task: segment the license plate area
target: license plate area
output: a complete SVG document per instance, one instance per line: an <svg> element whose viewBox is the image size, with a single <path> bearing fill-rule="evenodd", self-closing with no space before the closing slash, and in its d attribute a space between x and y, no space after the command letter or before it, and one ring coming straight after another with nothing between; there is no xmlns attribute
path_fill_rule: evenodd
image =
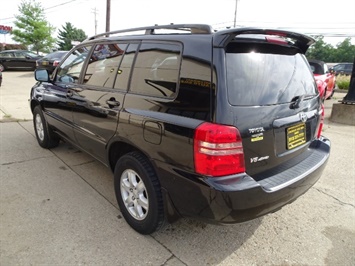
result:
<svg viewBox="0 0 355 266"><path fill-rule="evenodd" d="M303 122L302 124L298 124L287 128L286 133L287 149L290 150L295 148L305 143L306 143L306 126Z"/></svg>

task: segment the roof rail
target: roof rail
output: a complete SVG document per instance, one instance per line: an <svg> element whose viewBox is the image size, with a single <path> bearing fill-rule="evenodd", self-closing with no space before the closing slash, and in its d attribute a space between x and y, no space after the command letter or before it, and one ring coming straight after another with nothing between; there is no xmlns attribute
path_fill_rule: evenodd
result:
<svg viewBox="0 0 355 266"><path fill-rule="evenodd" d="M109 35L122 33L140 31L145 31L145 35L155 34L155 30L175 30L186 31L192 34L209 34L213 33L213 30L211 26L206 24L170 24L166 25L158 25L145 27L141 27L128 29L112 31L99 34L92 36L85 40L93 40L104 36L108 37Z"/></svg>

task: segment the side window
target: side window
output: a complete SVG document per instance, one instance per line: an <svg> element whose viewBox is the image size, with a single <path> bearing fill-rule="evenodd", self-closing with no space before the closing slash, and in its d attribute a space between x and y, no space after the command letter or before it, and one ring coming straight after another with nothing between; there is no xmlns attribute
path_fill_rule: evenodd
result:
<svg viewBox="0 0 355 266"><path fill-rule="evenodd" d="M111 88L113 87L114 82L122 56L128 44L121 43L119 44L115 43L113 44L100 44L96 45L89 61L88 66L86 72L84 76L84 83L90 85Z"/></svg>
<svg viewBox="0 0 355 266"><path fill-rule="evenodd" d="M8 58L13 57L13 54L11 53L4 53L4 55L3 53L1 57Z"/></svg>
<svg viewBox="0 0 355 266"><path fill-rule="evenodd" d="M78 83L80 76L81 71L85 61L91 48L91 46L86 46L88 47L81 47L73 51L60 66L57 72L56 81L67 83Z"/></svg>
<svg viewBox="0 0 355 266"><path fill-rule="evenodd" d="M211 77L211 64L207 55L206 58L190 57L183 57L181 65L179 94L176 99L182 106L186 106L190 107L186 110L178 112L172 108L170 112L175 114L177 113L183 116L199 119L207 121L210 117L211 103L215 102L214 98L215 96L216 80L217 80L215 71L213 71ZM206 55L211 54L206 51Z"/></svg>
<svg viewBox="0 0 355 266"><path fill-rule="evenodd" d="M344 69L344 65L338 65L337 70L338 71L343 71Z"/></svg>
<svg viewBox="0 0 355 266"><path fill-rule="evenodd" d="M25 54L24 53L16 52L15 55L16 58L25 58Z"/></svg>
<svg viewBox="0 0 355 266"><path fill-rule="evenodd" d="M149 42L145 43L142 43L135 64L130 89L131 92L152 96L163 97L171 97L175 94L177 86L180 66L180 55L181 47L179 44L165 43L158 43Z"/></svg>
<svg viewBox="0 0 355 266"><path fill-rule="evenodd" d="M120 66L117 72L118 73L116 79L114 87L116 89L127 90L128 87L128 83L132 66L134 59L138 46L138 44L129 44L129 45L126 51Z"/></svg>

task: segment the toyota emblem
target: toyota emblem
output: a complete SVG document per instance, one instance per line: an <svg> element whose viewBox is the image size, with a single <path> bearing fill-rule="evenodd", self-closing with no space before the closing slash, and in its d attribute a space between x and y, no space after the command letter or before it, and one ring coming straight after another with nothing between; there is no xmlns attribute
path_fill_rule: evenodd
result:
<svg viewBox="0 0 355 266"><path fill-rule="evenodd" d="M300 112L302 113L299 113L300 120L304 123L306 122L308 117L307 116L304 112Z"/></svg>

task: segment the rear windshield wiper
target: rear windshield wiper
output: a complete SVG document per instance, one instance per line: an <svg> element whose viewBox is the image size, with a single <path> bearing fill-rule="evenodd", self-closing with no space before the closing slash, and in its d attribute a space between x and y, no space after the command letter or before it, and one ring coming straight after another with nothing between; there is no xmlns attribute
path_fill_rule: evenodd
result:
<svg viewBox="0 0 355 266"><path fill-rule="evenodd" d="M314 97L316 95L308 94L310 95L305 94L303 95L296 96L290 101L292 102L290 107L293 109L296 109L300 107L301 102L303 102L303 101Z"/></svg>

